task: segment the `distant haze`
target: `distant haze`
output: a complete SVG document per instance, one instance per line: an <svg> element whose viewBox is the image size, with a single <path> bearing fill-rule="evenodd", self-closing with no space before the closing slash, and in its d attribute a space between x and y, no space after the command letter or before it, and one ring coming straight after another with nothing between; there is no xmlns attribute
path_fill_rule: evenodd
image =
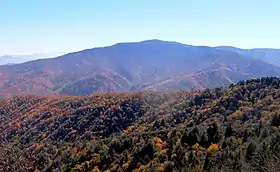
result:
<svg viewBox="0 0 280 172"><path fill-rule="evenodd" d="M19 54L3 55L1 56L0 54L0 65L8 65L21 63L33 60L40 59L51 58L56 57L67 53L57 52L53 52L55 53L43 53L25 54L21 55Z"/></svg>

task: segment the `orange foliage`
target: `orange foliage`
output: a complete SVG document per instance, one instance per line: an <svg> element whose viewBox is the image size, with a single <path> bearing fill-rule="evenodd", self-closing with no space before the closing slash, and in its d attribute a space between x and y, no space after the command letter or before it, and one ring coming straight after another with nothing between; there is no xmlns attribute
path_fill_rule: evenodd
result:
<svg viewBox="0 0 280 172"><path fill-rule="evenodd" d="M74 147L73 149L72 147L72 152L77 153L78 151L76 147Z"/></svg>
<svg viewBox="0 0 280 172"><path fill-rule="evenodd" d="M173 131L169 131L167 135L167 136L169 139L172 135Z"/></svg>
<svg viewBox="0 0 280 172"><path fill-rule="evenodd" d="M148 172L148 166L146 165L139 165L141 166L137 169L135 169L135 172Z"/></svg>
<svg viewBox="0 0 280 172"><path fill-rule="evenodd" d="M121 107L118 105L112 105L110 108L110 109L115 110L121 110Z"/></svg>
<svg viewBox="0 0 280 172"><path fill-rule="evenodd" d="M156 145L158 143L161 144L164 142L158 137L154 137L153 140Z"/></svg>
<svg viewBox="0 0 280 172"><path fill-rule="evenodd" d="M238 117L242 115L242 111L241 110L237 110L229 116L234 117Z"/></svg>
<svg viewBox="0 0 280 172"><path fill-rule="evenodd" d="M19 121L18 123L17 121L16 126L19 128L21 126Z"/></svg>
<svg viewBox="0 0 280 172"><path fill-rule="evenodd" d="M164 172L165 167L164 164L159 164L156 169L157 172Z"/></svg>
<svg viewBox="0 0 280 172"><path fill-rule="evenodd" d="M84 149L78 152L79 157L80 156L86 156L87 152L87 151L88 150Z"/></svg>
<svg viewBox="0 0 280 172"><path fill-rule="evenodd" d="M129 130L124 130L123 133L127 135L131 133L130 132Z"/></svg>
<svg viewBox="0 0 280 172"><path fill-rule="evenodd" d="M100 172L99 168L97 167L99 166L95 166L93 170L91 171L94 172Z"/></svg>
<svg viewBox="0 0 280 172"><path fill-rule="evenodd" d="M40 151L43 146L42 144L37 144L35 147L36 152L37 151Z"/></svg>
<svg viewBox="0 0 280 172"><path fill-rule="evenodd" d="M211 144L207 150L210 154L211 153L219 150L218 145L216 144Z"/></svg>
<svg viewBox="0 0 280 172"><path fill-rule="evenodd" d="M127 163L123 164L122 167L123 168L126 170L127 168L128 170L129 165L130 165L128 161Z"/></svg>

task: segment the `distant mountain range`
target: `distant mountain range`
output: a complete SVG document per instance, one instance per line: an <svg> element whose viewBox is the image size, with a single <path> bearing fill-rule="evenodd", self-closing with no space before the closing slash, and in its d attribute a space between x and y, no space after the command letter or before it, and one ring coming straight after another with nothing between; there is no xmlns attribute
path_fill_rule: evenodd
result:
<svg viewBox="0 0 280 172"><path fill-rule="evenodd" d="M261 60L268 63L275 65L280 66L280 49L272 49L266 48L248 49L242 49L234 47L226 46L218 46L220 47L216 47L216 49L223 50L225 50L239 53L239 54L243 55L257 59Z"/></svg>
<svg viewBox="0 0 280 172"><path fill-rule="evenodd" d="M158 40L147 40L147 41L127 43L119 43L111 46L98 48L88 49L81 51L63 55L56 58L36 60L20 64L0 67L0 97L8 97L20 94L38 94L45 95L54 94L77 95L86 95L96 92L150 90L156 91L167 90L175 90L204 89L210 87L218 87L227 86L241 80L267 76L280 76L280 62L278 58L280 50L264 49L260 49L246 50L233 47L218 47L196 46L187 45L175 42L170 42Z"/></svg>
<svg viewBox="0 0 280 172"><path fill-rule="evenodd" d="M3 55L5 56L0 56L0 65L8 65L22 63L28 61L24 59L21 59L23 58L7 55Z"/></svg>
<svg viewBox="0 0 280 172"><path fill-rule="evenodd" d="M55 57L65 54L66 53L62 53L59 52L55 53L39 53L27 55L6 55L0 56L0 65L9 65L22 63L33 60L40 59Z"/></svg>

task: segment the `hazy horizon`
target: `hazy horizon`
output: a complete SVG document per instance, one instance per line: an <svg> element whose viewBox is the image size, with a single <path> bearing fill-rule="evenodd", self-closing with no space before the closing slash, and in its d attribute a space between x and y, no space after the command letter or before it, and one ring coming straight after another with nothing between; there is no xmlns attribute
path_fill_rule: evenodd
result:
<svg viewBox="0 0 280 172"><path fill-rule="evenodd" d="M0 54L26 54L56 52L73 52L96 47L102 47L112 45L121 42L136 42L145 40L156 39L178 42L191 45L218 46L231 46L248 49L255 48L280 48L280 36L279 32L280 26L277 22L280 15L278 8L280 6L280 2L272 0L266 2L254 1L237 1L231 2L219 0L207 1L196 1L192 0L188 1L181 0L167 1L150 1L146 0L125 2L116 0L94 1L87 0L81 1L67 1L63 0L59 1L52 0L46 1L30 1L10 0L0 2L0 24L1 22L0 35L1 39L0 46Z"/></svg>
<svg viewBox="0 0 280 172"><path fill-rule="evenodd" d="M37 57L41 55L50 57L54 57L69 53L82 51L87 49L100 48L107 47L115 45L119 43L136 43L145 41L156 40L167 42L174 42L181 43L185 45L196 46L201 46L214 47L212 48L219 47L233 47L242 49L246 50L259 49L275 49L280 50L280 48L262 47L243 48L241 47L230 45L214 45L216 46L198 44L196 45L192 44L188 44L181 42L179 42L175 40L171 40L153 39L149 39L145 40L135 41L117 42L115 43L102 46L91 47L80 49L74 51L64 52L39 52L23 53L4 54L2 54L0 52L0 56L12 56L16 57L31 56Z"/></svg>

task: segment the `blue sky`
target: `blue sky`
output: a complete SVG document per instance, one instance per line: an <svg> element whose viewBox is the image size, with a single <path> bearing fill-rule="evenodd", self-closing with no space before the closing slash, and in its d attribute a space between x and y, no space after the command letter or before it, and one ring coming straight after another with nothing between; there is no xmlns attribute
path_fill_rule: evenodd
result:
<svg viewBox="0 0 280 172"><path fill-rule="evenodd" d="M125 42L138 41L150 39L157 39L182 42L187 44L216 46L217 45L229 45L244 48L266 47L273 48L280 48L280 1L276 0L237 0L233 1L229 0L0 0L0 54L22 54L52 52L69 52L76 51L88 48L111 45L118 42Z"/></svg>

